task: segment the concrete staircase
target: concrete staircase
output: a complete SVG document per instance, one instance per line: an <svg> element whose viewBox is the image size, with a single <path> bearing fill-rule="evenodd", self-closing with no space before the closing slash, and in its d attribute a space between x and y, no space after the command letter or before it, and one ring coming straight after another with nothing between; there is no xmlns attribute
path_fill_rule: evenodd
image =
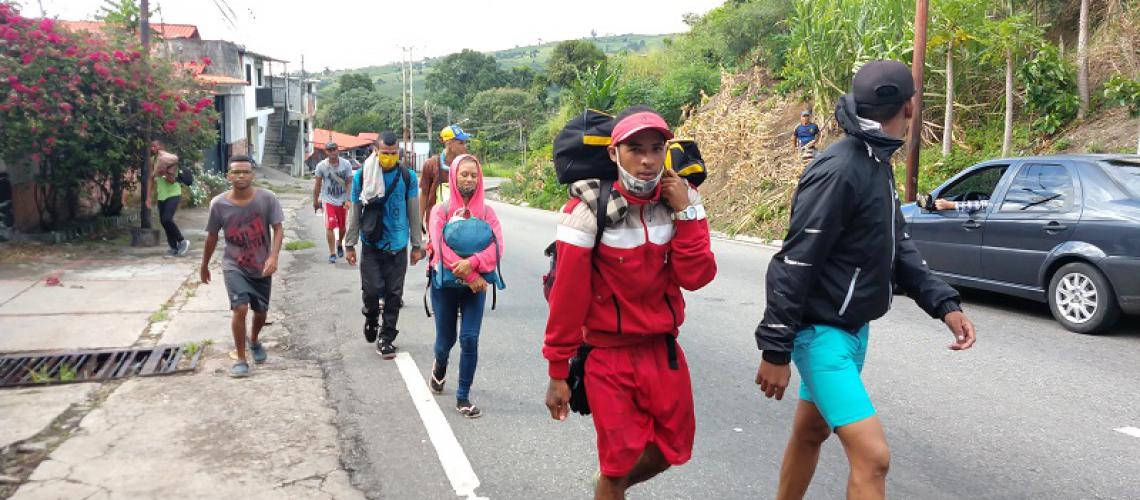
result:
<svg viewBox="0 0 1140 500"><path fill-rule="evenodd" d="M282 135L282 119L284 111L278 107L269 118L267 126L264 151L261 165L271 167L282 171L286 173L290 173L298 152L297 143L300 128L297 122L290 122L284 129L284 135Z"/></svg>

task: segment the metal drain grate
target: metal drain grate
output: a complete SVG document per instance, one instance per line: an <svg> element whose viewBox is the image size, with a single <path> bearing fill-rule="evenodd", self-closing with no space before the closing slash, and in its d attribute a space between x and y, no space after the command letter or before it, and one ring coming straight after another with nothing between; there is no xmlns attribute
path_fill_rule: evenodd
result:
<svg viewBox="0 0 1140 500"><path fill-rule="evenodd" d="M156 346L154 347L97 350L13 355L0 355L0 387L15 387L98 381L134 376L154 376L194 371L204 349L196 348L191 352L182 346Z"/></svg>

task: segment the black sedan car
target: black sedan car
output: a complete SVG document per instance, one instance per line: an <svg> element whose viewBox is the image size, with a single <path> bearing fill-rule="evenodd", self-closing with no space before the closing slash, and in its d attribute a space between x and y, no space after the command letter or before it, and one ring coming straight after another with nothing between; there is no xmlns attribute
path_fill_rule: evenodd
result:
<svg viewBox="0 0 1140 500"><path fill-rule="evenodd" d="M1001 159L971 166L916 202L902 206L911 236L930 268L951 285L988 290L1048 303L1056 320L1069 330L1081 333L1097 333L1112 327L1121 313L1140 314L1140 155L1075 155Z"/></svg>

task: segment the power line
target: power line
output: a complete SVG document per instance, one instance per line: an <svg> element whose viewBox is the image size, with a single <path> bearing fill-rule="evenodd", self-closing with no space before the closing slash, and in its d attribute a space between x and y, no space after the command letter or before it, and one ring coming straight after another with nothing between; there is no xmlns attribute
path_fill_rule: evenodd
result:
<svg viewBox="0 0 1140 500"><path fill-rule="evenodd" d="M232 29L237 30L236 24L230 16L223 7L219 0L212 0L212 1L222 16L223 19Z"/></svg>

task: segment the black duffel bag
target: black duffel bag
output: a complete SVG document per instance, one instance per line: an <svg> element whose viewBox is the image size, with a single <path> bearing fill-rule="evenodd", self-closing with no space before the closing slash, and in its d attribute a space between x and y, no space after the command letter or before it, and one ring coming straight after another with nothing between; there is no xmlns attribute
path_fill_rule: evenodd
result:
<svg viewBox="0 0 1140 500"><path fill-rule="evenodd" d="M617 165L609 158L608 147L611 142L611 135L614 125L614 117L605 113L587 108L583 113L569 121L554 140L553 149L553 160L558 180L560 184L569 184L579 180L588 179L615 180L617 176Z"/></svg>

